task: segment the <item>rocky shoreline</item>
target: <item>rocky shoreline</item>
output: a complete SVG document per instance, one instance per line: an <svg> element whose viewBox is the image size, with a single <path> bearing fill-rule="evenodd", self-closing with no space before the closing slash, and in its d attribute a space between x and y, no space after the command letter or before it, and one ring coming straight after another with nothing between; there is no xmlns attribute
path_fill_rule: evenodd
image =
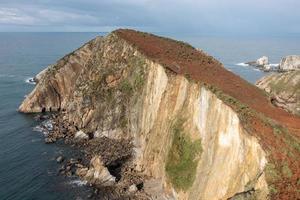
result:
<svg viewBox="0 0 300 200"><path fill-rule="evenodd" d="M279 64L271 64L269 63L269 59L267 56L263 56L255 61L245 62L247 63L241 63L248 66L251 66L257 68L262 71L267 72L284 72L298 70L300 69L300 56L298 55L290 55L282 58Z"/></svg>
<svg viewBox="0 0 300 200"><path fill-rule="evenodd" d="M58 175L67 177L76 176L93 188L93 192L86 197L88 199L107 199L111 200L124 199L150 199L144 190L144 181L146 177L138 173L131 164L131 160L133 153L133 146L130 140L121 140L108 138L104 136L96 138L91 134L86 138L79 138L74 136L79 132L74 125L68 123L64 118L64 113L52 113L50 114L39 114L34 118L41 124L37 127L42 133L43 131L45 137L44 142L49 145L57 142L62 141L66 144L79 149L82 153L81 157L73 158L68 158L64 155L59 155L55 160L60 166L58 171ZM105 180L108 176L111 179ZM97 177L94 175L98 173Z"/></svg>

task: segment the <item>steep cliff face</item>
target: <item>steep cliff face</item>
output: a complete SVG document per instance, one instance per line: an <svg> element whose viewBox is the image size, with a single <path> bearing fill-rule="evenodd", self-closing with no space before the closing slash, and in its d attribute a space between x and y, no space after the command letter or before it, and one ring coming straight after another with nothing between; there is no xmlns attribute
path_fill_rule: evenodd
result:
<svg viewBox="0 0 300 200"><path fill-rule="evenodd" d="M298 55L291 55L287 56L283 58L282 59L280 63L279 68L280 71L284 71L299 70L300 68L300 56Z"/></svg>
<svg viewBox="0 0 300 200"><path fill-rule="evenodd" d="M20 107L20 112L62 111L64 118L86 133L94 133L94 136L103 135L110 138L127 139L131 138L134 145L134 158L132 162L136 169L148 177L144 184L146 193L156 194L156 199L227 199L250 198L267 199L269 194L266 170L267 163L273 153L268 151L274 147L263 137L268 136L270 140L281 141L280 137L268 132L265 127L259 130L256 125L263 120L252 113L259 113L264 116L275 112L283 114L277 119L280 123L288 121L293 130L299 130L297 126L299 120L271 106L259 90L224 69L218 61L184 43L130 30L118 30L103 38L96 38L49 68L38 77L38 84L31 94L26 98ZM294 186L298 173L285 180ZM282 198L282 191L277 191L272 197ZM246 123L249 116L257 119ZM277 164L277 157L271 162ZM270 183L277 184L280 179ZM248 99L249 94L252 99Z"/></svg>
<svg viewBox="0 0 300 200"><path fill-rule="evenodd" d="M69 99L73 94L76 81L81 71L84 70L91 56L96 49L96 45L102 40L98 37L85 45L78 50L68 55L61 59L54 65L50 66L38 74L35 78L38 83L37 87L27 96L25 101L22 104L19 109L22 112L32 112L53 111L57 111L66 107Z"/></svg>
<svg viewBox="0 0 300 200"><path fill-rule="evenodd" d="M285 109L290 112L297 115L300 115L300 71L290 71L292 72L279 73L275 73L262 78L258 81L257 81L256 85L267 92L271 94L271 100L273 104L284 109Z"/></svg>

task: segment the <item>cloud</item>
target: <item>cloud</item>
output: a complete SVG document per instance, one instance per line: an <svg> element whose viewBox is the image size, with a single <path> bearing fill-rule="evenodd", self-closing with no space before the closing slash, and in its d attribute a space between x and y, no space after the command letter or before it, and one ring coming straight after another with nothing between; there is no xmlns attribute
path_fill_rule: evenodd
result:
<svg viewBox="0 0 300 200"><path fill-rule="evenodd" d="M242 34L253 33L300 33L300 13L297 11L300 6L300 1L296 0L248 0L244 1L236 0L159 0L54 0L26 0L26 4L23 0L1 0L0 7L0 31L5 29L10 25L14 25L14 29L22 31L27 26L31 26L33 30L56 31L67 31L72 30L85 31L106 30L117 27L131 27L144 30L179 33L183 32L190 33L204 34L225 33L238 33Z"/></svg>
<svg viewBox="0 0 300 200"><path fill-rule="evenodd" d="M6 24L23 25L33 25L36 23L36 19L33 17L24 13L20 10L15 8L0 8L0 24Z"/></svg>
<svg viewBox="0 0 300 200"><path fill-rule="evenodd" d="M82 24L89 25L96 24L99 18L87 14L72 12L61 10L57 10L47 9L36 7L28 7L28 6L21 9L19 8L0 8L0 24L13 25L37 26L62 25L84 25Z"/></svg>
<svg viewBox="0 0 300 200"><path fill-rule="evenodd" d="M66 25L73 24L80 24L84 23L88 25L89 24L96 24L98 20L97 18L87 14L82 14L69 12L63 11L54 10L44 9L39 9L35 17L36 18L40 19L41 24L43 22L49 24L57 24L55 25L64 24L68 24Z"/></svg>

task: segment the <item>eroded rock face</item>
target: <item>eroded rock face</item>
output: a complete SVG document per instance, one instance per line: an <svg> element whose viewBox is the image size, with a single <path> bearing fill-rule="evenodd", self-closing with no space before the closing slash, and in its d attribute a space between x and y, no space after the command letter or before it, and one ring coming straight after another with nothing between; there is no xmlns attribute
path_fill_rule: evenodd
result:
<svg viewBox="0 0 300 200"><path fill-rule="evenodd" d="M157 75L153 75L154 79L150 85L155 86L155 79L160 82L165 83L149 89L148 93L144 98L151 97L155 98L150 102L156 102L147 109L154 111L150 114L155 118L147 118L148 114L147 110L142 118L147 120L143 124L148 125L142 129L144 134L137 137L136 147L140 147L137 151L137 163L139 168L146 173L162 184L156 184L153 189L146 188L155 193L161 193L161 190L165 191L165 198L172 199L227 199L238 193L250 190L255 190L258 199L265 199L268 193L268 190L263 171L267 161L264 152L255 138L249 136L241 126L237 115L211 92L204 87L188 82L185 78L159 75L159 71L163 69L161 66L156 66L157 69L152 71ZM173 134L172 125L177 118L185 119L183 130L194 140L200 137L203 151L195 175L195 180L190 189L183 191L174 189L169 179L164 167L167 159ZM167 77L167 80L162 81L160 77ZM157 199L163 198L161 194Z"/></svg>
<svg viewBox="0 0 300 200"><path fill-rule="evenodd" d="M256 85L270 94L271 98L270 99L273 104L286 110L294 114L299 115L300 115L300 71L289 71L291 72L279 73L275 73L264 77L258 81L257 81Z"/></svg>
<svg viewBox="0 0 300 200"><path fill-rule="evenodd" d="M54 111L58 111L67 107L70 98L73 94L76 85L76 81L81 72L81 71L85 69L86 65L90 60L93 53L96 49L96 45L101 41L101 37L97 37L79 49L75 51L61 59L54 65L50 66L38 74L35 78L38 83L34 90L29 94L19 108L20 112L37 112Z"/></svg>
<svg viewBox="0 0 300 200"><path fill-rule="evenodd" d="M66 120L86 133L95 133L94 137L107 137L117 139L132 139L134 147L134 158L132 162L136 170L151 178L155 184L148 184L147 189L154 199L179 199L204 200L227 199L241 192L254 191L258 199L266 199L268 190L263 171L267 161L264 152L256 139L248 134L241 125L237 114L204 85L180 74L176 74L163 66L157 61L149 59L134 46L114 33L102 38L96 38L71 54L65 57L56 64L38 76L39 81L35 89L24 101L20 107L20 112L34 112L64 110ZM191 142L201 141L201 153L192 159L196 164L196 169L188 183L190 187L182 189L173 182L170 174L165 170L175 132ZM101 158L95 156L91 162L91 167L80 169L77 174L90 182L102 184L113 184L115 180L101 162ZM179 119L182 123L179 131L174 129L174 125ZM161 195L155 197L156 192ZM211 57L208 62L213 62Z"/></svg>
<svg viewBox="0 0 300 200"><path fill-rule="evenodd" d="M283 58L282 59L279 66L279 70L282 71L299 70L300 68L300 55L291 55L287 56Z"/></svg>
<svg viewBox="0 0 300 200"><path fill-rule="evenodd" d="M110 173L106 167L105 167L103 162L102 161L100 156L94 156L91 161L90 163L90 167L88 168L78 168L76 172L77 174L89 183L104 186L111 186L115 184L116 180L116 178L110 174Z"/></svg>

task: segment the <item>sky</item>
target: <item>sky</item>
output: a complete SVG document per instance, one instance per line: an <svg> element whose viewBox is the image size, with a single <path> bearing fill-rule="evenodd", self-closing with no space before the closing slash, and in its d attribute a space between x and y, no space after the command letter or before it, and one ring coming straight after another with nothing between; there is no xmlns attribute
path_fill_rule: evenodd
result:
<svg viewBox="0 0 300 200"><path fill-rule="evenodd" d="M260 35L300 35L300 0L0 0L0 32L105 32L113 30L117 28L131 28L153 32L163 32L210 35L226 34L231 35L247 34Z"/></svg>

